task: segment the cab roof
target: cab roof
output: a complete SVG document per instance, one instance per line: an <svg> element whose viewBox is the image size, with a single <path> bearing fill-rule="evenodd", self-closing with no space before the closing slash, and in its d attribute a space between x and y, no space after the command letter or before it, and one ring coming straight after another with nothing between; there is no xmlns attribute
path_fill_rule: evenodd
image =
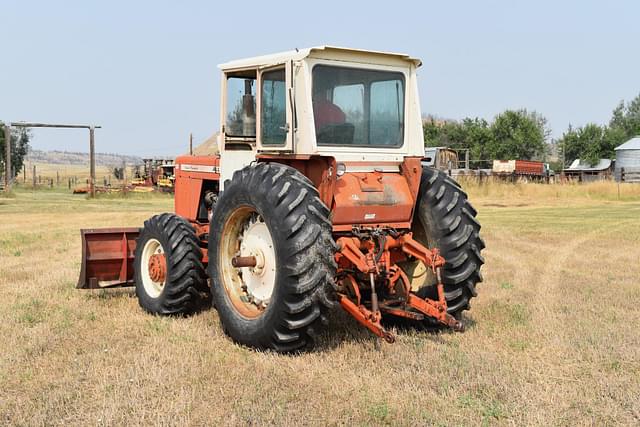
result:
<svg viewBox="0 0 640 427"><path fill-rule="evenodd" d="M395 61L399 60L412 63L418 68L422 63L420 59L411 57L405 54L357 49L329 46L318 46L266 55L231 61L217 66L224 71L237 70L249 68L258 68L279 65L292 60L294 61L301 60L307 57L316 57L329 59L333 56L337 56L341 59L345 59L352 55L355 62L360 62L364 59L369 59L376 63L384 64L385 59L390 59Z"/></svg>

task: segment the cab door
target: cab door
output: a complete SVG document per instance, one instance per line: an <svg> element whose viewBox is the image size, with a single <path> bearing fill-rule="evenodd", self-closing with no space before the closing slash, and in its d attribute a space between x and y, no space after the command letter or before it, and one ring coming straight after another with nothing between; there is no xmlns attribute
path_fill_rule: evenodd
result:
<svg viewBox="0 0 640 427"><path fill-rule="evenodd" d="M293 97L291 62L279 66L264 68L259 71L258 78L258 97L257 144L258 152L270 153L275 152L293 152L294 124L294 118L292 101Z"/></svg>

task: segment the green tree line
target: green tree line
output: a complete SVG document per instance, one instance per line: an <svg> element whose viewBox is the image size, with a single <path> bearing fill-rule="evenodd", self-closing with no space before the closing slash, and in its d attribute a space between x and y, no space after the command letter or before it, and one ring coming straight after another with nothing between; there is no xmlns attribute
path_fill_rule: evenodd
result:
<svg viewBox="0 0 640 427"><path fill-rule="evenodd" d="M473 167L490 167L490 161L496 159L531 159L544 160L547 149L547 140L550 134L546 118L534 111L522 110L508 110L496 116L492 124L481 118L466 118L461 121L438 121L434 119L426 119L423 125L424 137L426 146L444 146L457 149L469 149Z"/></svg>
<svg viewBox="0 0 640 427"><path fill-rule="evenodd" d="M458 149L469 149L473 167L489 167L492 160L501 159L546 160L550 150L549 139L550 133L546 118L536 111L521 110L507 110L500 114L490 123L480 118L466 118L460 121L443 121L428 117L423 124L425 146L443 146ZM592 123L576 128L571 125L557 142L560 157L565 161L557 167L566 167L575 159L582 159L591 164L596 164L600 158L615 158L615 147L640 134L640 94L628 103L622 102L613 110L611 119L607 125L600 125Z"/></svg>
<svg viewBox="0 0 640 427"><path fill-rule="evenodd" d="M600 158L615 158L615 148L635 136L640 135L640 94L627 104L622 100L613 111L612 117L607 125L599 125L591 122L584 126L575 128L570 125L568 129L558 141L559 147L567 164L578 158L586 160L589 164L596 164Z"/></svg>

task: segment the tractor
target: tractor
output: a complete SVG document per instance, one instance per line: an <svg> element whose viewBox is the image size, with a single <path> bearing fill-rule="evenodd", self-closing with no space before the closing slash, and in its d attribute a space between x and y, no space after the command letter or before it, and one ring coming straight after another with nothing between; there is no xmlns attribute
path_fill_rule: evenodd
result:
<svg viewBox="0 0 640 427"><path fill-rule="evenodd" d="M483 242L475 212L462 188L442 171L423 165L424 147L416 71L422 62L407 55L324 46L234 61L221 65L221 123L217 154L205 156L180 155L175 161L175 213L158 214L145 221L143 228L81 229L83 258L78 288L93 289L133 285L141 308L155 315L187 315L211 306L217 310L223 330L232 340L246 346L280 352L295 352L311 348L327 324L334 307L341 307L377 337L391 343L396 339L388 325L399 323L464 331L461 313L469 307L481 277Z"/></svg>

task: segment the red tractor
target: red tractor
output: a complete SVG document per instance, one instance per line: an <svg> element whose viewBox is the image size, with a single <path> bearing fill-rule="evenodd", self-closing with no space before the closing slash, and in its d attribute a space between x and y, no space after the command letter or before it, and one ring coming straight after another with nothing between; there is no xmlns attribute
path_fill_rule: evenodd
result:
<svg viewBox="0 0 640 427"><path fill-rule="evenodd" d="M222 108L218 156L184 156L176 158L175 213L158 214L146 221L143 228L83 230L83 263L78 288L100 288L135 285L141 307L153 314L189 314L213 303L226 333L237 342L257 348L286 352L309 348L326 323L331 308L339 305L376 335L392 343L395 337L386 329L384 320L396 318L422 325L442 325L461 332L461 313L468 308L481 277L483 243L476 214L459 185L440 171L421 165L424 149L416 76L420 61L405 55L321 46L222 64Z"/></svg>

